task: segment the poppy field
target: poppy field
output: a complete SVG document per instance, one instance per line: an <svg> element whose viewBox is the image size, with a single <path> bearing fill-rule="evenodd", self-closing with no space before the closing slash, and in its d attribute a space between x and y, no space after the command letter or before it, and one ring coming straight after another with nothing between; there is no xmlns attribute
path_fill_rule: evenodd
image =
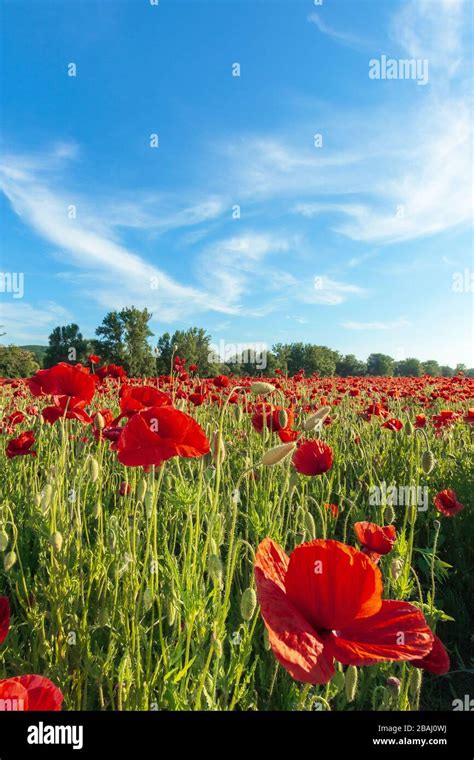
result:
<svg viewBox="0 0 474 760"><path fill-rule="evenodd" d="M88 366L60 363L27 379L1 380L0 625L0 699L7 709L46 710L379 711L453 710L453 702L473 692L472 622L474 530L472 526L472 440L474 381L461 374L451 377L306 377L302 371L290 378L277 369L271 377L199 376L199 368L175 356L170 375L144 379L128 378L121 366L103 365L92 355Z"/></svg>

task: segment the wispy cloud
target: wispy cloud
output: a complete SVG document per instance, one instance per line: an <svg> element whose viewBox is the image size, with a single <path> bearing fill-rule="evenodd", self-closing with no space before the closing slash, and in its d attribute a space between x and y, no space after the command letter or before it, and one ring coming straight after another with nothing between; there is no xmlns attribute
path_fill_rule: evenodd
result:
<svg viewBox="0 0 474 760"><path fill-rule="evenodd" d="M338 43L356 50L361 51L369 48L370 46L368 42L347 31L341 31L334 28L327 24L323 19L319 13L313 13L308 16L308 21L316 26L320 32Z"/></svg>
<svg viewBox="0 0 474 760"><path fill-rule="evenodd" d="M342 327L349 330L364 331L386 331L395 330L409 326L410 322L403 318L397 320L384 322L382 321L367 322L347 321L341 323Z"/></svg>
<svg viewBox="0 0 474 760"><path fill-rule="evenodd" d="M52 330L59 322L64 323L72 319L71 314L64 308L53 302L41 302L34 306L23 301L8 302L2 301L0 305L0 319L5 335L0 340L4 344L14 343L18 344L25 343L46 343L49 335Z"/></svg>

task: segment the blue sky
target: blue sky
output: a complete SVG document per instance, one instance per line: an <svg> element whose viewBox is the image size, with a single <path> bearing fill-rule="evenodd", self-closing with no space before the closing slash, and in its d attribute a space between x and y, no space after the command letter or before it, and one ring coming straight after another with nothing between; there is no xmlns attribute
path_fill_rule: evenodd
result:
<svg viewBox="0 0 474 760"><path fill-rule="evenodd" d="M472 159L469 148L472 118L469 27L472 8L469 0L361 0L214 1L84 0L51 2L3 0L4 44L1 60L3 129L0 167L2 270L24 273L24 296L1 292L1 320L9 343L45 343L54 326L76 320L89 338L107 311L132 304L152 310L155 334L196 325L205 327L216 341L241 344L310 341L363 357L374 351L473 366L472 347ZM369 79L369 61L381 58L428 61L429 79ZM158 134L159 148L149 145L152 134ZM70 63L76 64L76 77L67 75ZM232 76L234 63L240 64L240 76Z"/></svg>

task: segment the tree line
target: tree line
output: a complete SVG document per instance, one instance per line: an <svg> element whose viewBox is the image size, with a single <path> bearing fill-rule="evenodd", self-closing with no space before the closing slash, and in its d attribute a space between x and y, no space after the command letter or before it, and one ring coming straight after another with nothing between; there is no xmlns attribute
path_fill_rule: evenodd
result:
<svg viewBox="0 0 474 760"><path fill-rule="evenodd" d="M60 362L87 364L90 354L99 355L102 364L117 364L123 367L129 376L144 377L170 373L176 356L186 359L188 364L197 364L200 376L210 376L220 373L242 375L271 375L278 369L291 376L303 370L307 376L317 373L322 376L420 376L425 375L450 377L461 371L473 378L474 369L459 363L455 368L440 364L435 360L421 361L416 358L408 358L397 361L391 356L380 353L372 353L365 362L350 354L344 355L327 347L303 342L277 343L268 350L246 347L223 359L216 351L210 335L202 328L195 327L162 334L153 348L150 341L155 336L149 326L152 315L147 309L140 310L133 306L109 312L95 331L96 338L85 339L76 323L57 327L52 331L47 348L36 346L0 346L0 377L28 377L41 367L48 368Z"/></svg>

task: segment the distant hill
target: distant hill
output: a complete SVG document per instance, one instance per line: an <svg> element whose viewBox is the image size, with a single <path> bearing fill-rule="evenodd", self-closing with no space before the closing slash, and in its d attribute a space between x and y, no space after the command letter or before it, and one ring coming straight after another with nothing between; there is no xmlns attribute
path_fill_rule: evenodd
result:
<svg viewBox="0 0 474 760"><path fill-rule="evenodd" d="M24 345L20 347L33 353L37 361L42 368L43 365L43 361L47 348L46 346L38 345Z"/></svg>

